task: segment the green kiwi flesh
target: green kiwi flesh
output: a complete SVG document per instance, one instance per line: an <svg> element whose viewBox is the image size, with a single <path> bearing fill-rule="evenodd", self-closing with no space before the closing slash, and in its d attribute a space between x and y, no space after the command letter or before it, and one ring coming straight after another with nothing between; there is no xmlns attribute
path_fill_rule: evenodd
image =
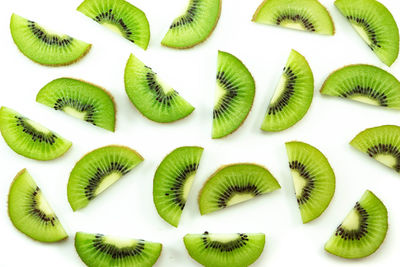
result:
<svg viewBox="0 0 400 267"><path fill-rule="evenodd" d="M136 166L144 160L135 150L122 146L111 145L109 146L101 147L87 154L77 162L70 174L67 190L68 200L71 206L74 211L83 208L89 204L89 202L95 198L123 176L132 170Z"/></svg>
<svg viewBox="0 0 400 267"><path fill-rule="evenodd" d="M89 267L139 267L150 267L154 265L158 259L161 253L162 247L160 243L151 242L140 239L132 239L109 236L98 234L94 234L79 232L77 232L75 236L75 247L78 254L82 261Z"/></svg>
<svg viewBox="0 0 400 267"><path fill-rule="evenodd" d="M57 110L62 111L72 116L90 123L94 125L111 131L115 131L115 118L116 108L112 96L102 88L83 81L69 78L60 78L50 82L41 89L36 96L36 101Z"/></svg>
<svg viewBox="0 0 400 267"><path fill-rule="evenodd" d="M68 65L80 60L90 49L92 45L71 37L67 35L63 34L54 33L49 30L44 28L35 22L24 18L12 13L10 28L13 40L21 52L30 59L42 65L55 66Z"/></svg>
<svg viewBox="0 0 400 267"><path fill-rule="evenodd" d="M188 234L184 236L184 243L189 254L192 258L201 264L208 267L245 267L250 265L256 261L263 252L265 244L265 235L262 233L246 233L224 234L218 234L206 232L202 234Z"/></svg>
<svg viewBox="0 0 400 267"><path fill-rule="evenodd" d="M200 192L198 201L201 215L207 214L251 199L257 196L271 192L281 188L278 182L268 170L261 166L255 164L243 163L224 166L217 170L207 181Z"/></svg>
<svg viewBox="0 0 400 267"><path fill-rule="evenodd" d="M22 169L15 177L11 185L8 198L8 214L13 224L18 230L35 240L43 242L56 242L67 238L68 236L56 215L47 201L42 192L26 169Z"/></svg>
<svg viewBox="0 0 400 267"><path fill-rule="evenodd" d="M365 257L375 252L380 246L385 239L388 227L388 217L387 210L385 206L378 197L374 195L371 191L366 190L362 197L348 214L325 245L325 250L340 257L347 258L360 258Z"/></svg>
<svg viewBox="0 0 400 267"><path fill-rule="evenodd" d="M153 198L157 211L162 218L170 224L176 227L178 226L182 212L184 208L197 170L199 166L200 160L204 149L200 147L179 147L165 157L157 169L154 177L153 186Z"/></svg>

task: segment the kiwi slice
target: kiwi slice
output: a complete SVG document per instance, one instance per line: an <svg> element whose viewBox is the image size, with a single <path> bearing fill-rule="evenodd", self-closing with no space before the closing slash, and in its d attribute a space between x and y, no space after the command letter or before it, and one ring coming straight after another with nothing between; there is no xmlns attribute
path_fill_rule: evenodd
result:
<svg viewBox="0 0 400 267"><path fill-rule="evenodd" d="M90 84L86 82L69 78L60 78L50 82L41 89L37 94L36 101L52 108L63 111L72 116L108 130L113 131L115 130L115 115L116 111L114 102L112 96L103 89L95 85Z"/></svg>
<svg viewBox="0 0 400 267"><path fill-rule="evenodd" d="M206 40L211 34L216 26L220 16L221 6L221 0L190 0L189 4L184 14L174 19L168 31L162 40L161 44L168 47L177 48L190 48Z"/></svg>
<svg viewBox="0 0 400 267"><path fill-rule="evenodd" d="M389 66L397 59L399 51L399 31L396 23L390 11L383 5L377 1L373 0L336 0L335 5L339 10L348 20L357 32L370 48L378 57L382 62Z"/></svg>
<svg viewBox="0 0 400 267"><path fill-rule="evenodd" d="M13 40L21 52L30 59L42 65L55 66L69 65L77 61L87 54L92 45L76 39L75 39L67 35L55 33L49 30L44 28L35 22L24 18L12 13L10 28Z"/></svg>
<svg viewBox="0 0 400 267"><path fill-rule="evenodd" d="M259 165L246 163L238 163L240 164L235 164L223 166L214 173L207 181L204 185L199 195L199 206L201 215L207 214L251 199L257 196L271 192L281 188L280 187L279 183L267 169Z"/></svg>
<svg viewBox="0 0 400 267"><path fill-rule="evenodd" d="M296 51L292 50L282 74L278 85L268 107L261 129L265 131L282 131L294 125L305 116L312 102L314 87L313 73L308 63L304 57Z"/></svg>
<svg viewBox="0 0 400 267"><path fill-rule="evenodd" d="M12 109L5 107L0 107L0 130L3 137L9 147L17 153L28 158L39 160L51 160L62 156L71 147L72 143L38 123L27 118Z"/></svg>
<svg viewBox="0 0 400 267"><path fill-rule="evenodd" d="M109 236L79 232L77 232L75 236L75 247L78 254L82 261L89 267L134 267L138 266L143 267L149 267L153 266L161 254L162 246L161 244L138 239L132 239Z"/></svg>
<svg viewBox="0 0 400 267"><path fill-rule="evenodd" d="M125 68L125 89L128 96L131 101L142 114L151 120L164 123L171 122L184 118L192 113L195 108L179 95L178 92L162 81L154 71L143 63L137 58L131 54Z"/></svg>
<svg viewBox="0 0 400 267"><path fill-rule="evenodd" d="M10 219L16 228L23 233L35 240L43 242L56 242L67 238L68 236L56 215L47 201L42 192L26 169L22 169L16 176L11 185L8 200L8 211Z"/></svg>
<svg viewBox="0 0 400 267"><path fill-rule="evenodd" d="M252 21L263 24L273 25L277 25L293 29L311 32L328 35L334 35L335 30L333 21L329 13L324 6L320 4L317 0L264 0L258 8L253 16Z"/></svg>
<svg viewBox="0 0 400 267"><path fill-rule="evenodd" d="M145 50L147 49L150 38L150 29L148 20L144 12L128 2L124 0L84 0L77 9L79 11L95 21L117 33Z"/></svg>
<svg viewBox="0 0 400 267"><path fill-rule="evenodd" d="M231 54L219 50L218 55L218 61L216 81L217 83L215 95L215 102L213 112L213 116L212 139L221 138L230 134L240 127L248 115L252 107L255 94L255 82L251 74L244 64L237 58Z"/></svg>
<svg viewBox="0 0 400 267"><path fill-rule="evenodd" d="M201 264L208 267L247 267L256 261L263 252L265 244L265 235L262 233L246 233L224 234L218 234L206 232L202 234L188 234L184 236L184 243L189 254L192 258Z"/></svg>
<svg viewBox="0 0 400 267"><path fill-rule="evenodd" d="M143 161L143 158L134 150L124 146L109 145L109 146L101 147L87 154L78 161L71 172L68 183L67 193L69 202L73 210L75 211L88 205L91 200L92 200L123 176L132 170L136 166Z"/></svg>
<svg viewBox="0 0 400 267"><path fill-rule="evenodd" d="M377 250L384 240L388 229L388 219L387 210L385 206L378 197L376 197L371 191L366 190L361 199L357 202L352 210L348 214L325 245L325 250L335 255L345 258L360 258L365 257L373 253Z"/></svg>
<svg viewBox="0 0 400 267"><path fill-rule="evenodd" d="M153 188L153 198L157 211L162 218L170 224L176 227L178 226L182 212L185 206L200 161L203 151L203 147L179 147L166 156L158 167L154 177Z"/></svg>
<svg viewBox="0 0 400 267"><path fill-rule="evenodd" d="M289 163L294 184L297 202L299 207L303 223L306 223L319 217L328 206L335 192L335 175L326 157L316 148L306 143L293 141L286 143L286 146Z"/></svg>

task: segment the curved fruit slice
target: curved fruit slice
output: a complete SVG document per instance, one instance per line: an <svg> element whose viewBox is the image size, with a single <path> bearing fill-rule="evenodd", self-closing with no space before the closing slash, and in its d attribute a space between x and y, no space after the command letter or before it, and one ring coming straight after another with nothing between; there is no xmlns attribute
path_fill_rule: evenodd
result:
<svg viewBox="0 0 400 267"><path fill-rule="evenodd" d="M72 116L108 130L113 131L115 130L115 105L112 96L103 89L99 87L86 82L69 78L60 78L50 82L40 90L36 97L36 101L52 108L63 111Z"/></svg>
<svg viewBox="0 0 400 267"><path fill-rule="evenodd" d="M389 66L392 65L398 56L399 50L399 31L396 23L390 11L382 4L374 0L336 0L335 5L339 10L349 21L353 27L361 37L382 62Z"/></svg>
<svg viewBox="0 0 400 267"><path fill-rule="evenodd" d="M150 29L148 20L144 12L128 2L124 0L84 0L77 9L78 11L91 18L95 21L119 34L130 41L136 44L145 50L147 49L150 38Z"/></svg>
<svg viewBox="0 0 400 267"><path fill-rule="evenodd" d="M60 222L44 196L41 190L25 168L16 175L10 189L8 200L8 211L10 219L16 228L20 231L33 239L43 242L56 242L67 238L68 236Z"/></svg>
<svg viewBox="0 0 400 267"><path fill-rule="evenodd" d="M316 148L308 144L300 142L287 142L286 146L289 162L295 189L296 196L300 211L303 223L306 223L319 217L328 206L335 192L335 175L326 157Z"/></svg>
<svg viewBox="0 0 400 267"><path fill-rule="evenodd" d="M280 189L280 185L268 170L261 166L253 164L242 163L224 166L219 169L207 180L202 189L199 196L199 204L200 212L202 215L222 209L251 199L257 196L271 192Z"/></svg>
<svg viewBox="0 0 400 267"><path fill-rule="evenodd" d="M347 215L341 224L337 228L335 233L331 237L325 245L325 250L335 255L345 258L360 258L365 257L373 253L377 250L384 240L388 229L388 219L387 210L384 204L371 191L366 190L361 199Z"/></svg>
<svg viewBox="0 0 400 267"><path fill-rule="evenodd" d="M266 113L261 129L265 131L282 131L292 126L302 119L307 112L312 102L314 87L314 83L313 74L309 65L305 58L295 50L292 50L283 72L281 76L280 81L271 100Z"/></svg>
<svg viewBox="0 0 400 267"><path fill-rule="evenodd" d="M51 160L62 156L71 147L72 143L46 128L40 124L29 119L9 108L5 107L0 107L0 130L3 137L9 147L19 154L26 157L38 160Z"/></svg>
<svg viewBox="0 0 400 267"><path fill-rule="evenodd" d="M172 23L167 33L161 43L162 45L174 48L190 48L206 40L212 33L219 19L221 8L221 0L190 0L188 7L184 14L176 18Z"/></svg>
<svg viewBox="0 0 400 267"><path fill-rule="evenodd" d="M13 14L11 18L10 27L12 36L15 43L21 52L30 59L42 65L54 66L67 65L74 63L87 54L92 45L76 39L64 34L53 33L34 22L26 19L15 14Z"/></svg>
<svg viewBox="0 0 400 267"><path fill-rule="evenodd" d="M262 4L258 8L253 16L253 21L259 23L273 25L277 25L293 29L306 31L329 35L334 35L335 30L333 21L329 13L324 6L320 4L317 0L264 0Z"/></svg>
<svg viewBox="0 0 400 267"><path fill-rule="evenodd" d="M231 54L219 50L218 54L217 81L215 101L213 112L213 119L212 138L221 138L230 134L240 127L246 118L253 104L255 93L255 83L251 74L244 64L237 58Z"/></svg>
<svg viewBox="0 0 400 267"><path fill-rule="evenodd" d="M134 267L138 266L145 267L149 267L153 266L161 254L162 246L161 244L137 239L130 239L107 236L100 234L92 234L80 232L77 232L75 238L75 247L78 254L82 261L89 267L107 267L111 266L116 267Z"/></svg>
<svg viewBox="0 0 400 267"><path fill-rule="evenodd" d="M153 200L159 215L170 224L176 227L178 226L182 212L185 206L198 167L204 149L200 147L179 147L165 157L159 166L154 176L153 189Z"/></svg>
<svg viewBox="0 0 400 267"><path fill-rule="evenodd" d="M221 267L243 267L248 266L256 261L262 253L265 245L265 235L261 233L252 233L222 234L213 234L206 232L203 234L189 234L185 235L184 240L185 245L188 252L192 258L204 266Z"/></svg>
<svg viewBox="0 0 400 267"><path fill-rule="evenodd" d="M92 200L136 166L143 161L143 158L135 151L127 147L111 145L99 148L87 154L77 162L70 174L67 191L68 196L68 200L73 210L75 211L88 205L91 200Z"/></svg>
<svg viewBox="0 0 400 267"><path fill-rule="evenodd" d="M169 85L165 84L151 68L145 65L137 58L132 53L125 67L125 89L127 94L131 101L142 114L151 120L158 122L172 122L183 118L189 115L193 112L194 108L185 100L172 88Z"/></svg>

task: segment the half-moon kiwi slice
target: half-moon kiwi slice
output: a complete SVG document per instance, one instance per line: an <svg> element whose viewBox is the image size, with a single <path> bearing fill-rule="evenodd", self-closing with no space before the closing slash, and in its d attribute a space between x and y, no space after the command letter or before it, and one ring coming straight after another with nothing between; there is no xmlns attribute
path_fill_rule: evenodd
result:
<svg viewBox="0 0 400 267"><path fill-rule="evenodd" d="M255 94L255 82L251 74L244 64L237 58L231 54L219 50L218 55L218 61L216 81L217 83L215 94L215 102L213 112L213 117L212 138L221 138L232 133L239 128L246 118L252 107Z"/></svg>
<svg viewBox="0 0 400 267"><path fill-rule="evenodd" d="M286 143L286 146L289 163L294 184L297 201L300 211L303 223L306 223L319 217L328 206L335 192L335 175L326 157L316 148L306 143L293 141Z"/></svg>
<svg viewBox="0 0 400 267"><path fill-rule="evenodd" d="M70 174L67 191L68 200L73 210L75 211L88 205L91 200L92 200L123 176L132 170L136 166L144 160L135 150L122 146L111 145L109 146L101 147L87 154L77 162Z"/></svg>
<svg viewBox="0 0 400 267"><path fill-rule="evenodd" d="M385 239L388 227L388 217L387 210L385 206L378 197L376 197L371 191L366 190L361 199L356 203L354 207L348 214L325 245L325 250L335 255L345 258L360 258L365 257L375 252L380 246Z"/></svg>
<svg viewBox="0 0 400 267"><path fill-rule="evenodd" d="M263 131L282 131L294 125L305 116L312 102L314 87L313 73L308 63L304 57L296 51L292 50L289 57L280 79L280 81L270 102L263 122L261 128Z"/></svg>
<svg viewBox="0 0 400 267"><path fill-rule="evenodd" d="M25 56L38 63L43 65L54 66L69 65L81 59L91 49L91 44L75 39L67 35L55 33L49 30L44 28L35 22L13 14L11 18L10 28L13 39L18 48Z"/></svg>
<svg viewBox="0 0 400 267"><path fill-rule="evenodd" d="M185 206L198 167L204 149L200 147L179 147L166 156L158 167L154 177L153 186L153 198L157 211L162 218L170 224L176 227L178 226L182 212Z"/></svg>
<svg viewBox="0 0 400 267"><path fill-rule="evenodd" d="M171 122L184 118L192 113L195 108L179 95L178 92L162 81L156 73L137 58L132 53L126 65L124 78L125 82L125 89L128 96L131 101L142 114L151 120L164 123Z"/></svg>
<svg viewBox="0 0 400 267"><path fill-rule="evenodd" d="M160 256L162 248L162 244L147 241L140 239L132 239L108 236L100 234L92 234L80 232L77 232L75 236L75 247L78 254L82 261L89 267L138 267L136 266L145 267L150 267L154 265Z"/></svg>
<svg viewBox="0 0 400 267"><path fill-rule="evenodd" d="M188 234L184 236L184 243L189 254L192 258L204 266L211 267L243 267L248 266L255 262L263 252L265 244L265 235L262 233L252 233L218 234L206 232L202 234Z"/></svg>
<svg viewBox="0 0 400 267"><path fill-rule="evenodd" d="M161 42L162 45L174 48L190 48L206 40L212 33L219 19L221 7L221 0L190 0L188 7L184 14L174 19L168 31Z"/></svg>
<svg viewBox="0 0 400 267"><path fill-rule="evenodd" d="M243 164L235 164L224 166L217 170L207 181L204 185L199 195L199 206L201 215L209 213L237 204L251 199L257 196L264 194L280 189L280 185L270 172L263 167L255 164L241 163Z"/></svg>
<svg viewBox="0 0 400 267"><path fill-rule="evenodd" d="M115 130L115 115L116 111L114 102L112 96L103 89L95 85L79 80L68 78L60 78L50 82L41 89L37 94L36 101L52 108L63 111L72 116L108 130L113 131Z"/></svg>
<svg viewBox="0 0 400 267"><path fill-rule="evenodd" d="M373 0L336 0L335 5L339 10L348 20L360 36L383 63L389 66L397 59L399 51L399 31L396 23L390 11L383 5L377 1Z"/></svg>
<svg viewBox="0 0 400 267"><path fill-rule="evenodd" d="M38 123L27 118L12 109L5 107L0 107L0 130L4 139L10 148L20 155L37 160L51 160L62 156L71 147L72 143Z"/></svg>
<svg viewBox="0 0 400 267"><path fill-rule="evenodd" d="M26 169L22 169L16 176L11 185L8 198L8 211L10 219L16 228L20 231L33 239L43 242L56 242L67 238L68 236L53 210L47 201L42 192Z"/></svg>
<svg viewBox="0 0 400 267"><path fill-rule="evenodd" d="M333 35L335 31L334 24L330 15L326 8L316 0L264 0L262 4L258 8L253 16L253 21L258 23L281 26L293 29L329 35Z"/></svg>
<svg viewBox="0 0 400 267"><path fill-rule="evenodd" d="M124 0L84 0L77 9L79 11L92 19L102 25L121 35L122 36L145 50L147 49L150 38L150 29L148 20L144 12L128 2Z"/></svg>

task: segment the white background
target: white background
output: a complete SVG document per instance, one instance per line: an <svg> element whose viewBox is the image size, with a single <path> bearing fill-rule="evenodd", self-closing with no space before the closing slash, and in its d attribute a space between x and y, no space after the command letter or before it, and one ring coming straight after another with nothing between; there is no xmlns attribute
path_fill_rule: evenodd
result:
<svg viewBox="0 0 400 267"><path fill-rule="evenodd" d="M40 162L17 155L0 138L0 234L2 241L1 266L83 266L74 249L73 238L76 231L82 231L145 239L163 243L163 251L156 266L200 266L186 254L182 239L186 233L217 232L262 232L266 234L266 246L264 252L254 266L398 266L400 262L400 193L400 178L398 174L355 150L348 143L358 133L366 128L387 124L397 124L400 119L400 112L335 98L323 97L318 92L329 72L348 64L363 63L377 65L400 77L400 61L395 62L391 68L386 67L371 51L333 5L333 0L321 1L331 13L336 27L335 36L325 36L253 23L250 18L262 0L224 0L219 22L214 32L206 42L192 49L180 51L162 47L160 43L171 22L187 6L187 0L130 0L146 13L151 27L151 40L147 52L75 11L81 0L16 0L2 2L0 13L0 27L1 41L0 58L1 74L0 105L8 106L52 129L73 142L72 149L61 158L47 162ZM120 144L129 146L141 153L145 161L86 207L74 213L68 204L66 190L69 173L78 159L90 150L109 144ZM336 193L330 205L320 218L305 225L302 224L294 194L284 143L293 140L301 140L316 146L326 155L336 173L337 181ZM257 90L254 106L247 120L237 132L221 140L210 139L214 98L217 53L218 49L232 53L243 61L255 78ZM360 260L347 260L325 253L323 246L338 225L366 189L372 190L388 207L390 225L386 240L378 251L371 256ZM282 186L281 190L205 216L200 216L197 204L197 195L207 177L221 165L236 162L252 162L264 165L272 172ZM60 77L72 77L86 80L104 87L115 96L118 111L116 133L111 133L34 102L37 93L47 82ZM146 119L133 107L125 93L123 81L123 70L131 52L151 67L197 109L184 120L169 124L159 124ZM279 133L264 133L259 129L267 106L292 47L304 55L309 62L315 76L315 96L308 114L294 127ZM7 197L10 184L16 173L26 167L43 191L70 236L64 243L44 244L31 240L14 228L7 216ZM152 200L152 180L156 168L165 155L175 148L184 145L201 145L205 149L195 181L179 227L175 229L158 216ZM13 12L56 30L93 44L92 51L78 63L67 67L49 68L34 63L20 53L12 40L9 30L9 19ZM381 0L392 12L396 20L400 22L399 1Z"/></svg>

